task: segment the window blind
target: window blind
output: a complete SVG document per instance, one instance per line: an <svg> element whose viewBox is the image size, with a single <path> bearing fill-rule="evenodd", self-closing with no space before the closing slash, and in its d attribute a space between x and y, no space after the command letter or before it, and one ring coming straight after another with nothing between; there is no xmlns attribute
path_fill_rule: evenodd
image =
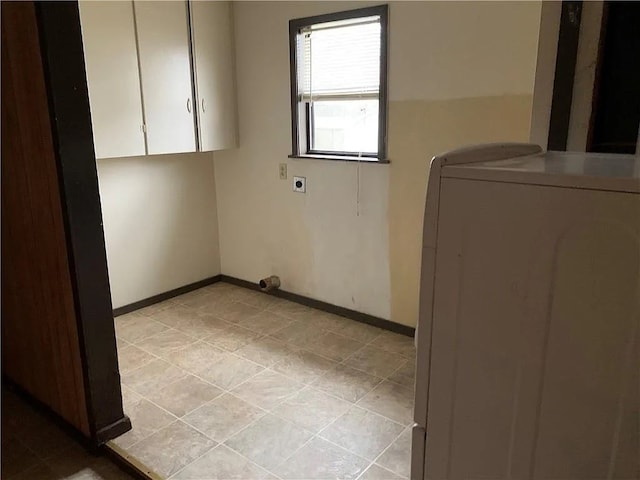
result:
<svg viewBox="0 0 640 480"><path fill-rule="evenodd" d="M368 98L378 98L380 82L381 29L380 16L375 16L313 25L301 30L298 36L298 55L299 93L303 99L314 100L321 99L334 99L359 97Z"/></svg>

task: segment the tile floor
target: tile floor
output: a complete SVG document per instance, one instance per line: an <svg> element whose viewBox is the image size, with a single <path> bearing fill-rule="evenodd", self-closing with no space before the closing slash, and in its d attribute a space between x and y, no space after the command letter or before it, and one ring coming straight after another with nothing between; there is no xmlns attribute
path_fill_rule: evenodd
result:
<svg viewBox="0 0 640 480"><path fill-rule="evenodd" d="M165 478L186 480L239 479L406 479L409 475L410 440L413 403L414 353L413 339L257 292L221 282L115 319L125 408L134 428L114 442Z"/></svg>
<svg viewBox="0 0 640 480"><path fill-rule="evenodd" d="M1 479L8 480L131 480L133 479L105 457L91 455L71 437L62 430L47 417L38 412L9 390L2 389L2 437L1 450L2 456Z"/></svg>

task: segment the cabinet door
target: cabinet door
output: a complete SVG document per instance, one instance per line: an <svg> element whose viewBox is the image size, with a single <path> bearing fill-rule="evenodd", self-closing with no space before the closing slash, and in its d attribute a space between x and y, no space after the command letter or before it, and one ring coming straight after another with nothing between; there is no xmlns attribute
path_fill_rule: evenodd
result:
<svg viewBox="0 0 640 480"><path fill-rule="evenodd" d="M237 147L237 137L236 100L234 66L233 21L230 2L193 1L191 5L193 47L197 85L200 150L205 151Z"/></svg>
<svg viewBox="0 0 640 480"><path fill-rule="evenodd" d="M192 85L187 7L185 2L171 1L135 1L134 5L138 40L138 47L142 86L143 100L147 131L148 154L158 154L191 152L196 151L194 112L192 93Z"/></svg>
<svg viewBox="0 0 640 480"><path fill-rule="evenodd" d="M94 1L81 1L79 5L81 19L87 79L92 119L96 158L133 156L145 154L145 142L143 130L143 116L132 2Z"/></svg>

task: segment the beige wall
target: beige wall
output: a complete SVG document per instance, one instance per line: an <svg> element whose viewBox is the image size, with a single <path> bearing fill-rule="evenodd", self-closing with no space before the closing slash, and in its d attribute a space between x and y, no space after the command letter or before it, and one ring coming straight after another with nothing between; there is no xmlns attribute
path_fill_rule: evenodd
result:
<svg viewBox="0 0 640 480"><path fill-rule="evenodd" d="M362 3L324 2L239 2L234 4L241 148L214 154L220 235L221 264L223 273L253 281L272 273L281 276L283 289L413 326L417 317L422 223L429 158L444 150L479 141L528 140L541 3L429 2L395 2L390 4L389 135L389 165L373 165L326 161L286 159L290 151L288 19L367 5ZM294 193L291 188L292 175L307 176L307 194ZM278 180L278 163L288 162L289 180Z"/></svg>
<svg viewBox="0 0 640 480"><path fill-rule="evenodd" d="M198 154L166 155L112 159L101 159L97 162L112 300L114 309L220 273L214 170L211 152Z"/></svg>

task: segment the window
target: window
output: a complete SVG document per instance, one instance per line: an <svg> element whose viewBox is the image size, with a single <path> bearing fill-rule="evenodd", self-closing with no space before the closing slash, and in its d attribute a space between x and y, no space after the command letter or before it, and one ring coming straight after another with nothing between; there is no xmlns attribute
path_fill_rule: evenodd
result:
<svg viewBox="0 0 640 480"><path fill-rule="evenodd" d="M385 5L294 20L290 21L291 97L292 119L292 157L307 157L350 160L386 161L386 83L387 65L386 44L388 7Z"/></svg>

